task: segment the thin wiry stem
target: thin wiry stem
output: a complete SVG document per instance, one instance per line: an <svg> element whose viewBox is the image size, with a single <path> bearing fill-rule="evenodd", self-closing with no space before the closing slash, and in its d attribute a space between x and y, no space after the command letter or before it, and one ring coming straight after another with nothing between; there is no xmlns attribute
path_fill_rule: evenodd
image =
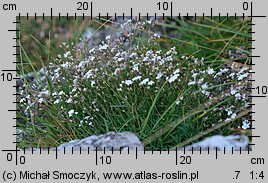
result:
<svg viewBox="0 0 268 183"><path fill-rule="evenodd" d="M238 113L238 115L234 118L230 120L219 123L208 129L192 137L177 145L173 148L171 148L171 150L177 148L175 147L180 148L181 148L200 138L220 128L242 117L243 116L248 114L251 110L252 109L249 109L242 111L243 109L239 110L243 112Z"/></svg>
<svg viewBox="0 0 268 183"><path fill-rule="evenodd" d="M203 104L201 104L196 108L187 113L183 116L161 128L151 135L142 141L143 145L145 146L149 144L154 141L160 137L164 134L171 130L178 125L184 121L188 118L192 116L217 103L225 98L227 94L228 94L231 92L232 88L229 88L221 93L221 94L211 99L207 102ZM234 89L236 86L238 85L234 85Z"/></svg>

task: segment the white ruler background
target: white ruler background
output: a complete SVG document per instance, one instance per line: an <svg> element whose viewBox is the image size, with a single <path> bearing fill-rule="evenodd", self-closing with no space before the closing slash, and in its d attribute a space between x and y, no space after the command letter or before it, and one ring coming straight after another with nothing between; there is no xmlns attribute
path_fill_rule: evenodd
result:
<svg viewBox="0 0 268 183"><path fill-rule="evenodd" d="M178 180L167 179L163 180L159 179L153 180L144 179L138 180L103 180L102 172L138 172L142 174L145 171L151 173L155 172L159 173L177 173L178 171L190 173L198 173L198 180L193 180L192 182L218 182L222 183L231 182L267 182L266 174L267 166L262 162L262 158L267 158L267 144L264 142L268 135L267 130L267 99L254 99L253 113L254 125L254 134L262 137L253 140L254 146L253 151L248 154L247 152L238 152L223 154L223 152L200 153L198 152L179 152L172 151L168 154L167 152L145 152L131 153L123 152L106 153L100 152L89 152L91 154L75 152L74 154L68 153L63 156L63 152L56 153L51 151L50 154L37 152L24 154L20 152L10 152L14 158L17 155L18 166L14 161L7 161L7 156L8 152L1 152L0 160L1 182L4 182L4 178L18 176L20 171L37 171L46 173L56 171L68 173L95 172L98 179L88 181L92 182L183 182L191 182L191 180ZM137 0L133 1L127 0L114 0L108 1L102 0L86 2L93 2L93 11L77 11L78 6L77 1L49 0L42 1L38 0L12 1L2 0L0 4L0 17L1 27L0 32L1 56L0 69L16 69L13 63L16 59L14 55L15 51L13 47L16 43L12 38L15 34L6 30L17 28L14 22L19 13L23 16L34 16L35 12L38 16L42 16L43 12L47 16L51 16L51 7L53 16L58 16L59 12L64 17L67 13L72 17L76 12L79 17L84 13L85 16L98 16L100 12L102 16L118 14L117 16L123 15L130 16L132 7L132 15L137 17L139 12L143 17L148 13L153 16L156 12L161 17L165 12L165 16L171 16L171 11L159 11L157 4L160 0ZM210 16L212 7L212 15L216 16L220 13L224 15L234 16L235 12L239 16L243 15L248 16L252 15L250 9L246 11L243 8L243 2L253 2L253 16L263 16L267 15L267 1L243 1L223 0L225 1L213 0L191 1L173 0L172 16L179 16L192 15L202 16L203 12L206 16ZM11 142L15 141L15 129L11 126L15 126L14 113L7 112L8 109L15 109L16 105L12 103L15 99L13 86L17 83L13 82L1 82L0 98L1 104L0 150L6 149L15 150L15 144ZM256 81L252 86L263 85L267 85L267 75L268 61L267 49L268 35L267 37L268 25L267 18L253 17L253 23L256 24L253 28L254 33L252 39L257 40L251 45L255 48L252 55L260 55L260 58L253 58L253 63L257 64L252 68L256 73L252 76ZM16 179L15 182L87 182L86 180L55 180L51 174L49 180L22 180ZM4 11L2 5L16 3L16 11ZM183 158L191 155L191 164L180 164ZM102 164L101 157L105 159L111 157L111 164ZM19 164L25 157L26 161L24 165ZM259 176L262 171L265 178L261 179ZM239 174L235 171L240 171L239 176L235 177ZM11 179L6 182L12 182ZM251 173L253 171L253 179Z"/></svg>

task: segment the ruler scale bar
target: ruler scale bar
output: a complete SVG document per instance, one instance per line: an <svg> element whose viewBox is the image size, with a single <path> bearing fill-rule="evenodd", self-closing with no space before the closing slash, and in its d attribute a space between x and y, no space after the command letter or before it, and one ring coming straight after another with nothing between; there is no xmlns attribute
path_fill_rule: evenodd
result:
<svg viewBox="0 0 268 183"><path fill-rule="evenodd" d="M94 1L94 7L92 1L72 2L65 2L63 6L57 2L48 1L37 3L31 3L31 8L16 0L2 3L2 20L5 33L3 37L8 37L12 44L2 43L3 54L16 59L13 63L9 58L3 58L2 77L2 90L12 89L12 92L5 93L2 97L4 112L9 118L3 120L3 129L0 134L9 134L2 137L4 140L1 158L5 160L1 168L2 175L1 179L7 178L15 173L26 177L36 172L40 173L40 163L43 171L55 175L57 171L69 176L65 181L78 181L68 178L79 172L98 176L86 181L91 182L105 182L104 175L120 175L124 176L126 172L134 174L140 178L120 179L125 181L144 182L152 180L153 173L158 173L154 179L172 183L172 177L177 176L175 181L188 182L251 182L255 180L261 182L266 181L263 175L264 169L264 160L267 156L266 150L262 148L267 135L264 131L266 127L264 113L267 101L258 99L266 98L265 68L267 57L259 43L268 38L263 36L263 40L259 39L259 35L263 35L265 27L266 14L262 15L264 2L233 2L232 6L237 8L237 12L230 9L230 1L213 3L206 0L199 4L176 1L157 3L137 0L133 3L126 1L110 2ZM53 41L58 44L54 37L56 32L59 40L63 41L62 36L71 37L65 44L69 46L69 41L73 41L73 37L84 36L84 32L93 30L94 34L99 34L102 30L112 25L123 23L130 19L134 23L140 21L160 27L159 32L160 38L156 44L165 52L167 47L175 45L179 55L195 56L204 55L205 64L211 64L212 69L215 61L218 65L214 72L218 71L221 65L229 62L237 64L239 69L250 68L241 75L236 75L236 79L247 76L247 85L243 90L246 94L242 112L245 114L236 119L234 116L241 113L235 110L222 113L236 120L206 134L198 129L211 129L221 123L211 123L218 118L218 105L223 112L226 106L224 102L220 101L215 104L215 112L210 106L188 118L185 111L192 107L193 99L188 104L186 96L176 107L187 106L173 115L185 117L184 121L166 132L160 130L159 137L142 149L138 147L131 148L127 145L118 148L82 146L61 147L62 142L74 142L82 138L80 132L86 137L87 132L94 136L94 124L77 129L76 123L85 115L94 115L94 120L100 115L107 132L113 130L131 129L132 121L140 128L137 136L143 140L161 124L169 126L168 119L175 109L169 107L158 110L158 102L165 98L159 90L159 98L149 94L145 88L142 97L151 96L150 110L143 110L147 115L139 121L139 116L135 117L135 112L142 116L141 108L131 103L133 119L129 120L130 115L125 118L126 123L121 129L116 123L105 118L111 114L102 109L97 113L91 113L89 108L81 110L79 105L74 105L73 110L79 114L73 114L68 105L57 105L50 96L53 91L58 91L59 87L49 86L49 95L27 95L20 90L26 90L30 85L24 83L24 77L18 74L30 72L39 65L27 65L27 60L34 55L26 53L33 51L27 47L27 39L32 38L34 42L31 47L39 47L44 49L39 56L48 66L50 61L63 57L71 63L79 57L81 64L92 53L86 49L69 58L64 47L57 58L58 50ZM243 138L248 139L246 148L223 146L218 147L210 146L205 148L192 145L215 134L234 135L241 134L236 143L242 142ZM26 36L24 27L31 25L31 20L41 25L39 33L44 35L40 41L33 33ZM42 126L46 124L46 112L54 107L55 111L50 114L52 128L48 130ZM193 91L186 83L193 78L189 75L179 91L179 97L185 91ZM37 140L25 145L22 139L33 138L40 130L44 135ZM181 79L191 71L185 61L185 68L180 69L177 79ZM40 117L33 112L35 105L45 114L43 120L38 121ZM116 52L104 51L99 56L104 58L110 56L114 60ZM165 75L167 81L165 85L173 86L169 81L172 76L172 70L168 70ZM154 48L149 40L144 46L142 53L145 57L147 48ZM70 83L68 90L60 98L64 103L72 87ZM22 106L26 106L32 102L36 102L29 109L24 110ZM129 72L126 82L130 82L134 72ZM174 35L169 36L161 33L174 30ZM68 33L73 29L78 29L75 36ZM116 120L120 121L121 107L119 105L118 116ZM236 93L232 99L239 100L240 93ZM147 123L151 125L149 129L144 130L143 125ZM92 106L85 98L82 105ZM43 27L52 25L56 26L44 31ZM150 70L148 78L158 72ZM57 27L59 22L63 25L58 33ZM99 39L102 44L105 49L106 40ZM75 52L77 39L74 45L71 55ZM170 104L174 95L168 94ZM61 120L55 120L59 114L63 115ZM95 93L84 93L88 98ZM221 36L214 39L215 31ZM54 180L50 177L48 181L57 182L62 180ZM103 108L109 102L104 102L100 104ZM127 30L122 36L127 40ZM133 48L130 43L126 53ZM224 80L223 87L230 87ZM135 92L131 91L125 95L130 96ZM162 91L172 93L172 89ZM202 29L207 29L208 34L204 33ZM90 38L86 44L92 44ZM34 131L26 131L21 129L31 129ZM192 36L197 38L188 41ZM82 86L87 88L88 82ZM225 172L224 176L217 172ZM153 35L154 26L150 31ZM17 178L16 182L24 181ZM190 30L191 25L196 28ZM68 35L64 35L65 28ZM143 75L141 71L135 73ZM202 88L202 84L195 87ZM129 106L122 105L122 109ZM139 37L134 34L135 40ZM242 38L241 42L234 44ZM128 60L128 55L123 57ZM103 129L98 129L98 134ZM140 141L143 146L145 141ZM82 69L90 69L86 66ZM260 103L266 104L260 107ZM207 70L208 74L213 71ZM74 28L72 21L76 24ZM228 170L223 168L229 166ZM232 24L231 29L228 24ZM157 121L159 116L161 120Z"/></svg>

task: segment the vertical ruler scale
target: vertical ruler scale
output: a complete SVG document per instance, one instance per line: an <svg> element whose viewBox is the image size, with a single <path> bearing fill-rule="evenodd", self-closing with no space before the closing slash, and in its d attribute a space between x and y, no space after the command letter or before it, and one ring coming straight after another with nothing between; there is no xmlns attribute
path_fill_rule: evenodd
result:
<svg viewBox="0 0 268 183"><path fill-rule="evenodd" d="M15 25L16 17L14 16L7 16L5 19L0 21L5 25L5 33L1 30L1 39L5 45L1 45L1 52L4 53L2 57L1 68L3 78L1 78L1 82L2 88L13 88L10 92L9 94L1 92L1 103L6 105L1 106L1 115L5 114L6 118L4 118L3 123L5 121L10 124L4 128L10 134L4 138L10 143L5 144L7 145L2 144L2 149L8 149L13 150L16 145L12 142L16 141L16 137L13 134L17 133L13 126L15 124L12 119L16 116L16 103L12 103L16 100L16 95L13 95L15 90L14 90L13 86L17 85L16 84L16 80L13 78L16 78L16 64L13 62L16 62L16 46L16 34L17 30L16 29L16 23ZM6 9L15 9L15 6L7 5L9 6L5 6ZM1 10L1 16L4 17L3 13Z"/></svg>
<svg viewBox="0 0 268 183"><path fill-rule="evenodd" d="M255 32L252 37L253 42L252 43L252 48L256 48L251 51L257 56L262 56L259 58L253 58L253 63L256 65L253 65L255 73L253 73L253 79L257 79L254 85L252 86L255 88L259 86L260 88L267 86L267 79L265 82L264 78L264 74L261 74L266 72L265 60L267 60L268 58L267 54L263 54L265 51L265 49L262 42L263 37L260 35L263 35L265 31L263 28L258 28L262 25L266 25L265 27L267 27L267 19L268 18L261 15L257 16L257 10L253 8L252 13L253 32ZM260 115L256 114L253 114L254 118L252 122L254 124L254 128L258 131L257 136L265 136L265 133L266 134L264 130L260 130L258 129L262 128L262 124L265 123L265 117ZM265 101L267 101L267 97L265 98L253 98L253 103L257 103L253 107L253 111L255 111L259 113L265 114ZM265 156L265 151L262 151L263 147L255 145L254 149L256 149L256 152L260 152L260 156ZM256 89L252 91L254 96L265 95L264 93L260 92L259 93ZM254 141L256 144L260 142L261 142L261 138L256 138ZM253 7L255 7L260 6L255 3L255 6L253 3Z"/></svg>
<svg viewBox="0 0 268 183"><path fill-rule="evenodd" d="M266 131L265 114L267 107L267 83L266 79L267 67L266 42L267 18L263 7L265 3L256 1L246 1L242 2L227 0L223 2L209 0L195 4L189 1L125 1L121 0L109 1L73 1L64 3L56 1L32 1L28 4L18 1L11 3L1 2L1 23L4 28L0 31L2 59L0 64L1 76L1 113L2 121L0 130L1 138L1 182L45 182L49 181L56 182L116 182L120 180L126 182L217 182L266 182L265 161L267 154L265 147ZM253 140L246 152L241 149L225 149L221 151L218 147L214 149L197 149L185 150L185 148L171 147L164 151L160 148L156 150L154 148L141 150L136 147L133 151L128 148L120 147L119 151L112 149L111 151L104 148L101 152L97 147L91 151L89 147L85 150L78 149L74 146L60 151L58 147L43 148L38 143L38 147L20 148L15 136L21 135L16 130L17 126L15 121L20 119L16 114L18 110L17 105L20 101L16 100L21 95L17 91L16 80L20 79L17 75L20 71L15 65L20 63L20 59L24 50L19 43L21 38L20 17L25 18L29 21L33 20L37 21L40 17L44 20L70 21L73 19L87 21L99 20L109 22L112 15L115 21L121 18L135 20L141 18L167 20L171 21L185 19L185 21L201 19L215 21L214 16L218 16L218 21L222 24L230 19L241 21L240 17L245 21L250 20L248 26L252 27L247 31L253 37L247 38L251 45L245 52L252 53L247 56L248 65L253 69L248 71L252 85L248 88L252 93L248 96L253 102L248 106L254 110L248 112L252 117L250 121L251 125L249 129L253 131L249 137ZM231 38L225 41L226 46L231 42ZM67 111L68 115L73 116L75 112ZM70 130L71 139L76 139ZM215 49L221 55L223 50ZM144 119L147 123L150 115ZM49 58L53 56L48 50ZM199 49L207 49L202 45ZM141 125L141 135L144 131ZM201 137L194 136L197 140ZM228 28L222 28L225 32ZM194 43L193 46L200 46ZM204 132L209 133L209 130Z"/></svg>

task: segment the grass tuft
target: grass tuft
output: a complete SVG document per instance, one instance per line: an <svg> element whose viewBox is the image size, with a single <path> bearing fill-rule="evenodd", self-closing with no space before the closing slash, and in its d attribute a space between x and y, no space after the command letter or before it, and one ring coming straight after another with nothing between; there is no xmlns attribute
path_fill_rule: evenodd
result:
<svg viewBox="0 0 268 183"><path fill-rule="evenodd" d="M165 149L169 147L182 146L211 135L219 134L223 135L252 133L248 130L250 116L246 113L250 100L246 89L250 85L248 72L250 69L248 56L250 52L246 49L250 46L247 39L251 38L248 24L250 20L241 17L236 20L223 18L219 22L217 16L213 19L180 19L174 16L173 21L168 19L164 21L126 21L122 23L102 19L90 21L87 17L85 21L79 20L59 21L55 18L43 21L39 19L35 22L22 19L20 27L22 33L19 41L21 56L17 58L21 62L16 66L20 70L21 78L19 91L22 96L18 99L21 103L16 107L21 111L16 114L22 119L16 122L22 135L18 140L21 147L46 147L57 146L67 141L84 138L90 135L97 135L113 131L130 131L136 133L147 149ZM85 35L91 33L89 40Z"/></svg>

